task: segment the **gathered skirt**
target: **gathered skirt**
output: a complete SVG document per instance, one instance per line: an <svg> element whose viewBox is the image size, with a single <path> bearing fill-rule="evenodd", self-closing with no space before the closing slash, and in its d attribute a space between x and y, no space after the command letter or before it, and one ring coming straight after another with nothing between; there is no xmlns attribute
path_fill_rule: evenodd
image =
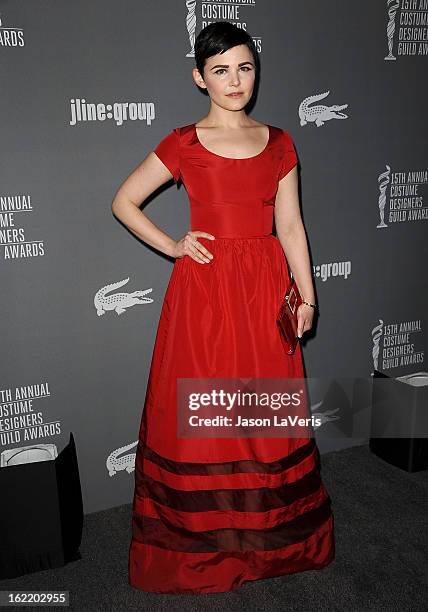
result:
<svg viewBox="0 0 428 612"><path fill-rule="evenodd" d="M163 593L201 593L230 591L249 581L325 567L335 558L334 521L330 497L322 481L320 456L314 437L266 437L192 438L177 436L177 379L259 378L280 379L305 377L300 344L292 356L286 355L282 347L276 323L276 315L289 281L287 262L279 240L272 235L244 238L198 238L215 256L209 263L201 264L186 256L175 261L161 310L141 420L135 464L135 487L132 512L132 536L129 552L129 584L142 590Z"/></svg>

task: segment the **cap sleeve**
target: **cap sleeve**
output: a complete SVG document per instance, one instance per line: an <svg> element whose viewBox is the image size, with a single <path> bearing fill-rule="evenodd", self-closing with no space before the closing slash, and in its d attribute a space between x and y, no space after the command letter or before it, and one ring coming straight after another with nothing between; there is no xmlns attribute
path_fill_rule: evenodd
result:
<svg viewBox="0 0 428 612"><path fill-rule="evenodd" d="M288 173L298 162L297 156L292 138L288 132L282 129L283 145L283 154L281 164L280 172L278 181L285 177Z"/></svg>
<svg viewBox="0 0 428 612"><path fill-rule="evenodd" d="M180 159L179 136L179 128L175 128L165 137L164 137L154 149L155 153L165 166L166 166L173 176L174 182L177 182L180 177Z"/></svg>

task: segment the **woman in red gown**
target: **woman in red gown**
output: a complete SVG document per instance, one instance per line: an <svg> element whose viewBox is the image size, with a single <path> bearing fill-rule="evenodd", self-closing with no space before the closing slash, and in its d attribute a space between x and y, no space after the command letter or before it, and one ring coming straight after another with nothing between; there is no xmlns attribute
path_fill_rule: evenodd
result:
<svg viewBox="0 0 428 612"><path fill-rule="evenodd" d="M211 110L203 120L170 131L120 188L113 202L113 211L135 233L156 248L176 258L161 311L153 353L136 454L131 546L129 553L129 584L139 589L161 593L203 593L233 590L248 581L326 567L335 557L334 529L331 499L321 479L319 450L313 437L264 437L194 438L177 436L177 381L181 378L304 378L300 345L291 357L283 351L275 319L289 280L287 259L305 304L299 306L299 336L312 327L314 296L306 238L299 211L295 149L288 131L252 120L244 110L252 96L259 69L258 56L249 34L227 22L216 22L204 28L196 40L194 81L210 95ZM183 181L190 201L191 229L179 242L171 239L145 217L138 204L169 178ZM272 234L274 216L278 238Z"/></svg>

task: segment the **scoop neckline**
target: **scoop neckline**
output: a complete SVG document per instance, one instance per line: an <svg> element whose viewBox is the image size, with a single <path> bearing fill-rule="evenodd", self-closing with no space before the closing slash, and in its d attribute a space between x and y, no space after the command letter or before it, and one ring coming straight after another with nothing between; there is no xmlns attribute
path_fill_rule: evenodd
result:
<svg viewBox="0 0 428 612"><path fill-rule="evenodd" d="M272 136L272 132L270 124L265 124L268 128L268 139L266 144L264 148L257 154L253 156L242 158L236 158L226 157L213 152L206 148L199 139L197 132L196 122L192 124L195 137L197 142L202 149L214 156L222 159L234 161L242 161L255 159L261 156L268 148L270 144Z"/></svg>

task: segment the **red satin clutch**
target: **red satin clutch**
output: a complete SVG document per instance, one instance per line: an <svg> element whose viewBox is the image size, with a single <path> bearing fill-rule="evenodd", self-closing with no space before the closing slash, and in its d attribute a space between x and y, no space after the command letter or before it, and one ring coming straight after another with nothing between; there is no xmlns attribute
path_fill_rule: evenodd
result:
<svg viewBox="0 0 428 612"><path fill-rule="evenodd" d="M282 344L286 353L290 355L294 353L296 347L299 339L297 335L298 322L297 321L297 311L302 301L301 297L294 279L292 279L287 289L282 303L277 316L277 323Z"/></svg>

